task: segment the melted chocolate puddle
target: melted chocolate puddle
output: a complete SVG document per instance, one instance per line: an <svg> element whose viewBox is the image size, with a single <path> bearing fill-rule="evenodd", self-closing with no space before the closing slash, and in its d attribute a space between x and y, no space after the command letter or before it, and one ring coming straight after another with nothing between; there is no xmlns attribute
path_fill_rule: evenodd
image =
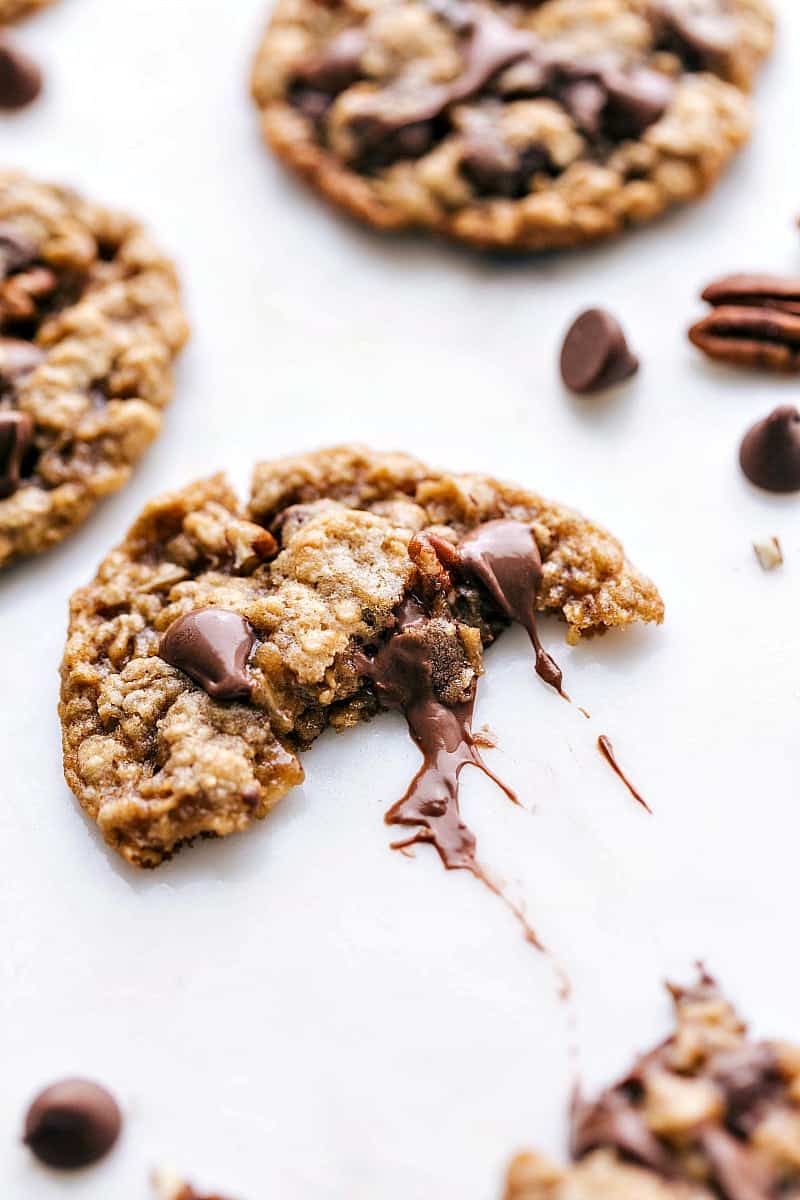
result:
<svg viewBox="0 0 800 1200"><path fill-rule="evenodd" d="M612 769L625 785L634 799L644 807L646 811L652 815L652 810L647 802L634 786L630 780L621 768L617 760L612 743L606 735L600 735L597 740L597 747Z"/></svg>

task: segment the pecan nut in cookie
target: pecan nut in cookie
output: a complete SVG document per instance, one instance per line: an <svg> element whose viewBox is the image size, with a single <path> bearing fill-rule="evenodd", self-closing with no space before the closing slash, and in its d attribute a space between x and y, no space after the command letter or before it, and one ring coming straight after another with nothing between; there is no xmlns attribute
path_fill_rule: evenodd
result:
<svg viewBox="0 0 800 1200"><path fill-rule="evenodd" d="M67 190L8 172L0 174L0 568L17 557L41 551L61 540L84 520L99 499L121 487L161 426L162 410L173 394L172 362L188 336L175 271L136 221L108 211Z"/></svg>
<svg viewBox="0 0 800 1200"><path fill-rule="evenodd" d="M768 0L576 0L546 0L526 7L480 0L382 0L366 8L348 0L333 7L321 0L279 0L256 58L252 87L265 138L276 153L331 201L380 229L426 227L476 245L532 249L565 246L612 234L705 192L750 133L750 105L745 91L772 42L773 19Z"/></svg>
<svg viewBox="0 0 800 1200"><path fill-rule="evenodd" d="M383 454L356 447L343 447L257 466L249 504L244 508L220 475L151 502L91 583L74 594L62 671L61 708L65 773L70 787L109 843L133 864L152 868L197 836L233 834L261 818L304 776L299 756L328 725L342 730L385 708L401 708L431 771L386 819L419 828L411 840L433 841L447 866L470 866L471 836L458 818L456 780L462 765L482 766L469 725L484 646L515 620L525 626L533 644L535 668L546 683L559 690L562 675L540 642L534 614L555 611L567 622L569 639L642 620L661 622L664 608L655 586L630 564L617 540L573 511L486 476L440 473L403 454ZM460 744L444 764L437 739L446 728ZM427 798L423 787L435 782L438 794Z"/></svg>

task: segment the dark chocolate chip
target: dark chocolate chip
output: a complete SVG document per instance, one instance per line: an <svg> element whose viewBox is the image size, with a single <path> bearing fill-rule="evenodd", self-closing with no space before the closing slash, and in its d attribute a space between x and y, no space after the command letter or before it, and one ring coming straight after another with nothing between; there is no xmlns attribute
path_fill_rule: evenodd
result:
<svg viewBox="0 0 800 1200"><path fill-rule="evenodd" d="M330 107L332 100L330 95L302 84L294 84L289 91L289 103L310 120L316 122L322 118Z"/></svg>
<svg viewBox="0 0 800 1200"><path fill-rule="evenodd" d="M631 377L638 369L638 360L629 350L622 328L611 314L601 309L591 309L580 315L571 326L564 340L560 361L562 378L569 389L580 394L602 390Z"/></svg>
<svg viewBox="0 0 800 1200"><path fill-rule="evenodd" d="M512 149L501 141L476 137L467 139L459 164L460 172L478 194L512 197L517 193L519 178L519 164L517 156Z"/></svg>
<svg viewBox="0 0 800 1200"><path fill-rule="evenodd" d="M800 490L800 412L792 405L785 405L777 408L764 419L756 423L746 434L740 447L740 462L742 470L749 480L757 486L774 493L787 493Z"/></svg>
<svg viewBox="0 0 800 1200"><path fill-rule="evenodd" d="M730 12L726 12L718 0L662 0L661 15L667 38L667 43L674 42L679 53L688 60L690 66L698 68L709 66L732 49L736 39L736 27Z"/></svg>
<svg viewBox="0 0 800 1200"><path fill-rule="evenodd" d="M565 84L558 89L559 99L569 113L576 125L588 135L594 137L601 132L603 124L603 115L608 99L608 93L602 83L596 79L580 79Z"/></svg>
<svg viewBox="0 0 800 1200"><path fill-rule="evenodd" d="M32 419L26 412L13 411L0 411L0 499L5 499L15 493L20 484L25 456L32 442L34 427Z"/></svg>
<svg viewBox="0 0 800 1200"><path fill-rule="evenodd" d="M31 265L37 260L38 248L34 241L23 233L13 224L9 222L0 222L0 274L4 277Z"/></svg>
<svg viewBox="0 0 800 1200"><path fill-rule="evenodd" d="M159 654L168 663L187 674L211 696L219 700L250 699L251 683L247 673L247 664L256 640L255 634L249 622L238 613L218 608L206 608L191 612L179 618L170 625L160 641Z"/></svg>
<svg viewBox="0 0 800 1200"><path fill-rule="evenodd" d="M68 1079L52 1085L38 1095L30 1107L26 1116L23 1140L39 1160L50 1166L64 1168L81 1168L97 1162L109 1152L119 1137L122 1121L118 1105L109 1092L97 1084L82 1079Z"/></svg>
<svg viewBox="0 0 800 1200"><path fill-rule="evenodd" d="M26 376L36 369L44 359L44 352L36 345L26 340L21 339L0 337L0 387L12 388Z"/></svg>
<svg viewBox="0 0 800 1200"><path fill-rule="evenodd" d="M361 77L361 58L367 46L367 36L365 30L358 28L352 28L344 31L332 40L324 52L314 55L301 65L296 74L297 80L312 89L333 96L345 89Z"/></svg>
<svg viewBox="0 0 800 1200"><path fill-rule="evenodd" d="M4 39L0 39L0 109L15 110L26 106L35 100L42 90L43 82L40 68L28 57Z"/></svg>
<svg viewBox="0 0 800 1200"><path fill-rule="evenodd" d="M644 67L623 71L610 69L603 72L603 79L608 98L605 113L605 129L613 138L638 138L663 115L674 97L675 83L665 75Z"/></svg>

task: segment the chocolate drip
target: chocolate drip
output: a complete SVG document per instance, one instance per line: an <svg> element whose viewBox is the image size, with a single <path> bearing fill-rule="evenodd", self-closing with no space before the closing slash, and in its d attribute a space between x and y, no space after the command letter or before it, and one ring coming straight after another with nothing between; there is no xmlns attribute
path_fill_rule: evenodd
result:
<svg viewBox="0 0 800 1200"><path fill-rule="evenodd" d="M482 524L466 536L457 548L435 535L430 535L431 543L445 565L454 567L482 584L503 616L526 629L534 649L537 675L562 695L562 672L551 656L544 650L538 632L535 611L537 593L542 581L542 563L535 537L529 526L515 520L501 519Z"/></svg>
<svg viewBox="0 0 800 1200"><path fill-rule="evenodd" d="M652 814L652 810L647 802L634 786L622 769L617 761L612 742L606 735L600 735L597 740L597 747L615 773L625 785L631 795L647 812Z"/></svg>
<svg viewBox="0 0 800 1200"><path fill-rule="evenodd" d="M358 654L355 667L373 681L377 697L383 706L402 711L408 723L410 733L423 755L423 763L401 800L391 807L385 818L386 823L418 827L410 838L393 844L395 849L421 842L433 843L447 869L466 869L481 875L476 858L476 839L461 818L458 801L459 777L464 766L471 765L481 770L499 786L512 801L517 802L516 796L483 762L471 731L475 694L474 683L469 699L447 706L437 696L434 688L431 646L422 635L429 619L419 602L410 597L398 610L396 631L372 659Z"/></svg>

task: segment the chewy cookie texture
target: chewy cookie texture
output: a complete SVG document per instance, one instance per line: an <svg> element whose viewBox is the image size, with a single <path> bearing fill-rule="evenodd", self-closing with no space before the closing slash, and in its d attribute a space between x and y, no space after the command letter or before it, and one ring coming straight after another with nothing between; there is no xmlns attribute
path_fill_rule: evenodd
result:
<svg viewBox="0 0 800 1200"><path fill-rule="evenodd" d="M389 229L423 226L479 246L533 249L567 246L613 234L706 191L750 134L751 110L747 94L759 63L772 47L773 17L768 0L540 0L525 4L464 0L278 0L256 59L252 87L265 138L276 153L334 203L374 226Z"/></svg>
<svg viewBox="0 0 800 1200"><path fill-rule="evenodd" d="M571 1146L574 1165L563 1169L536 1154L522 1154L512 1163L504 1200L793 1200L800 1195L800 1049L779 1041L754 1041L711 977L702 972L696 985L686 988L672 987L678 1025L672 1037L636 1062L625 1077L591 1104L579 1099L574 1103Z"/></svg>
<svg viewBox="0 0 800 1200"><path fill-rule="evenodd" d="M0 568L16 557L37 553L60 541L85 518L99 499L121 487L161 426L161 411L173 394L172 361L188 336L174 270L136 221L96 205L63 188L41 183L17 173L0 172Z"/></svg>
<svg viewBox="0 0 800 1200"><path fill-rule="evenodd" d="M66 781L110 844L132 863L151 868L198 835L224 835L247 828L304 777L298 756L329 724L343 730L381 709L375 677L381 649L397 632L389 693L426 673L429 702L460 712L469 704L482 665L482 649L507 625L509 613L478 576L452 576L445 567L473 531L499 520L527 529L540 561L534 608L559 613L567 623L569 640L639 620L660 622L663 605L654 585L630 565L616 539L570 510L487 476L437 473L408 456L342 447L257 466L249 504L243 507L222 476L207 479L149 504L122 543L101 565L94 581L74 594L62 672L61 713ZM536 665L545 678L550 660L539 646Z"/></svg>

